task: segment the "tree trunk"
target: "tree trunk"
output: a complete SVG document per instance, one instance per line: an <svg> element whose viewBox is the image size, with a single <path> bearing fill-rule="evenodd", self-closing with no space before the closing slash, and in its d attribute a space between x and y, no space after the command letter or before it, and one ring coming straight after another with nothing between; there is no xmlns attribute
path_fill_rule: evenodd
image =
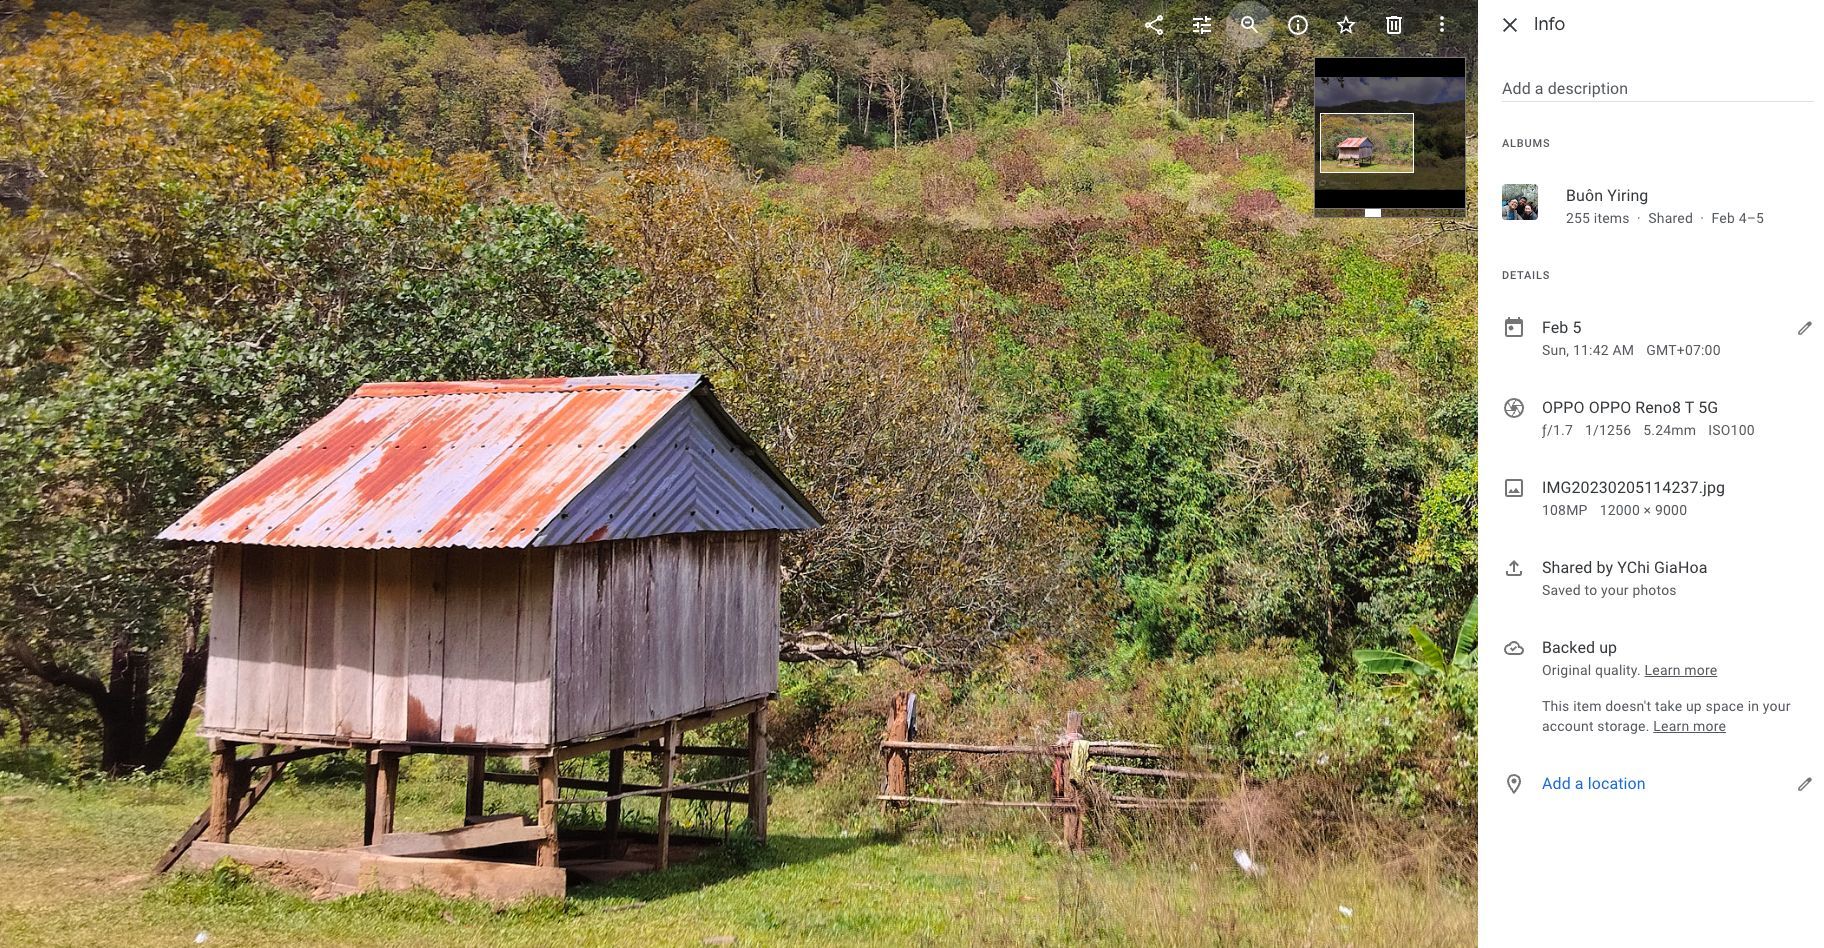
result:
<svg viewBox="0 0 1824 948"><path fill-rule="evenodd" d="M94 709L101 728L102 770L110 776L121 776L138 769L153 770L163 768L194 707L207 665L207 641L198 634L199 607L187 634L180 670L170 703L156 731L148 736L150 693L150 657L146 649L133 647L123 635L113 648L107 682L42 658L23 643L15 643L11 651L27 671L46 683L80 693Z"/></svg>
<svg viewBox="0 0 1824 948"><path fill-rule="evenodd" d="M112 777L132 770L141 761L145 747L147 715L147 694L150 684L150 658L145 649L132 647L124 636L115 643L112 655L108 687L110 711L102 714L103 738L102 768Z"/></svg>

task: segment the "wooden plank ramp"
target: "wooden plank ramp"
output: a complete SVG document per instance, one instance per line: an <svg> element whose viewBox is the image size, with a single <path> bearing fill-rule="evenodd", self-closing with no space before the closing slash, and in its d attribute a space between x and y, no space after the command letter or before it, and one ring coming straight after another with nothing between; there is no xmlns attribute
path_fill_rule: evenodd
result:
<svg viewBox="0 0 1824 948"><path fill-rule="evenodd" d="M434 832L389 834L362 850L368 853L396 856L434 856L509 844L540 841L546 836L545 830L521 818L490 820L472 825Z"/></svg>

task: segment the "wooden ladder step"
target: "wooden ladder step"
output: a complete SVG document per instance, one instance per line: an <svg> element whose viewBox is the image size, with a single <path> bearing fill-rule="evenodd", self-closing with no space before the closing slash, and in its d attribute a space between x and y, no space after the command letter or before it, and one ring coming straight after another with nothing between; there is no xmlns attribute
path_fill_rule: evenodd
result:
<svg viewBox="0 0 1824 948"><path fill-rule="evenodd" d="M161 874L169 870L208 829L211 821L209 810L206 806L199 816L159 859L155 865L155 874ZM251 810L263 797L278 778L289 758L279 758L266 763L267 771L258 783L252 785L234 808L235 815L229 829L237 827Z"/></svg>

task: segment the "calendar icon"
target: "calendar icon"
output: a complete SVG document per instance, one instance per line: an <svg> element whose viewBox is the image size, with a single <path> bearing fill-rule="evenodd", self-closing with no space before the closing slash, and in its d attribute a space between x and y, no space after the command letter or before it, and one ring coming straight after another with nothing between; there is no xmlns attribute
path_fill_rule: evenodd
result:
<svg viewBox="0 0 1824 948"><path fill-rule="evenodd" d="M1521 337L1524 335L1524 324L1522 319L1517 317L1507 317L1504 322L1504 328L1505 336L1510 338Z"/></svg>

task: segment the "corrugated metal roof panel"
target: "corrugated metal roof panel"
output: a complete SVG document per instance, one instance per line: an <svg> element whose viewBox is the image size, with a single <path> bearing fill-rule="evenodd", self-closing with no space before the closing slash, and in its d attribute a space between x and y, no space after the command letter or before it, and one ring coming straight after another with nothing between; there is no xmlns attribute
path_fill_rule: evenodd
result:
<svg viewBox="0 0 1824 948"><path fill-rule="evenodd" d="M821 522L815 511L723 414L707 384L694 374L453 382L392 382L367 384L324 418L209 497L159 536L170 540L370 549L408 547L521 547L575 542L581 522L547 536L540 533L567 509L624 508L630 495L669 509L691 485L679 479L609 479L604 475L683 401L715 407L695 414L717 419L731 443L751 449L772 493L789 498L793 509L744 522L738 529L799 529ZM684 522L667 512L668 533L729 527Z"/></svg>
<svg viewBox="0 0 1824 948"><path fill-rule="evenodd" d="M814 513L803 508L784 485L747 454L699 403L691 402L668 414L591 489L581 494L542 531L536 545L559 545L700 531L737 531L767 529L811 529L820 523Z"/></svg>

